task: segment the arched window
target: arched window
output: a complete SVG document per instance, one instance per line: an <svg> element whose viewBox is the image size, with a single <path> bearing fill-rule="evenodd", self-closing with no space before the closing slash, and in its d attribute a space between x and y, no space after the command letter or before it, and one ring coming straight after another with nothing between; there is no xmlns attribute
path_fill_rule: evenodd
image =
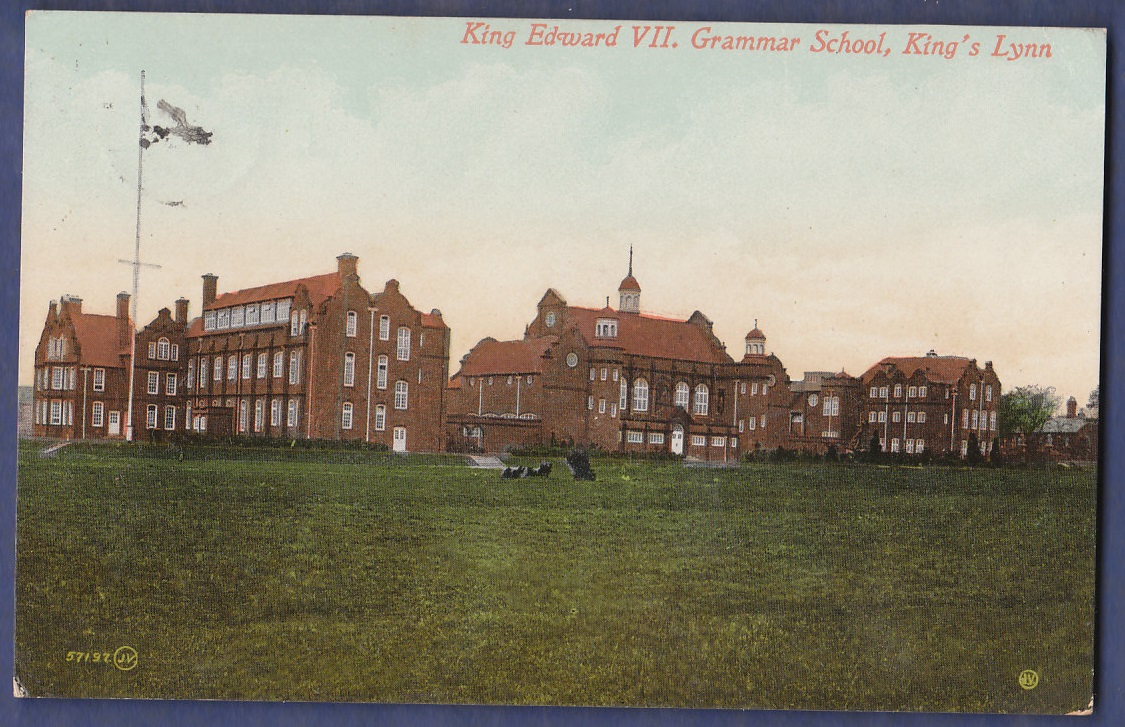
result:
<svg viewBox="0 0 1125 727"><path fill-rule="evenodd" d="M648 410L649 387L647 382L644 378L639 378L634 381L633 392L633 411L643 412Z"/></svg>
<svg viewBox="0 0 1125 727"><path fill-rule="evenodd" d="M358 328L358 316L356 311L348 311L346 319L346 335L349 337L356 337Z"/></svg>
<svg viewBox="0 0 1125 727"><path fill-rule="evenodd" d="M274 353L273 366L273 378L280 378L283 376L284 366L284 354L281 350Z"/></svg>
<svg viewBox="0 0 1125 727"><path fill-rule="evenodd" d="M693 410L693 414L704 416L708 415L709 405L709 388L704 384L700 384L696 386Z"/></svg>
<svg viewBox="0 0 1125 727"><path fill-rule="evenodd" d="M395 409L404 410L408 408L408 381L400 380L396 382L395 391Z"/></svg>
<svg viewBox="0 0 1125 727"><path fill-rule="evenodd" d="M380 403L375 409L375 429L378 431L385 431L386 415L386 407Z"/></svg>
<svg viewBox="0 0 1125 727"><path fill-rule="evenodd" d="M350 402L344 402L342 406L341 426L343 430L348 430L352 429L353 421L353 404Z"/></svg>
<svg viewBox="0 0 1125 727"><path fill-rule="evenodd" d="M355 353L351 352L347 352L344 359L343 382L345 386L350 387L354 386L355 380Z"/></svg>
<svg viewBox="0 0 1125 727"><path fill-rule="evenodd" d="M268 358L267 353L263 352L258 354L256 372L257 378L265 378L267 371L267 364Z"/></svg>
<svg viewBox="0 0 1125 727"><path fill-rule="evenodd" d="M379 321L379 340L389 340L390 336L390 318L386 315L381 315Z"/></svg>
<svg viewBox="0 0 1125 727"><path fill-rule="evenodd" d="M299 334L300 328L300 323L298 314L296 311L292 311L290 318L290 335L295 336Z"/></svg>
<svg viewBox="0 0 1125 727"><path fill-rule="evenodd" d="M160 360L168 360L170 357L170 340L162 336L157 343L157 358Z"/></svg>
<svg viewBox="0 0 1125 727"><path fill-rule="evenodd" d="M378 357L377 370L377 374L376 385L378 389L387 389L388 371L388 358L385 354Z"/></svg>
<svg viewBox="0 0 1125 727"><path fill-rule="evenodd" d="M688 384L682 381L677 383L675 391L675 396L674 400L675 406L681 407L686 411L689 405L690 397L690 390Z"/></svg>

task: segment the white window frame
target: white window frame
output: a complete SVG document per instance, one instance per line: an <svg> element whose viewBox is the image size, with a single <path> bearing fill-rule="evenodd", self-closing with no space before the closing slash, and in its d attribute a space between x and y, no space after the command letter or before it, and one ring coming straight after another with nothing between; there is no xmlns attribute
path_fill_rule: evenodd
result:
<svg viewBox="0 0 1125 727"><path fill-rule="evenodd" d="M639 377L634 380L633 391L633 398L632 411L637 412L647 412L649 408L649 386L647 381L644 377Z"/></svg>
<svg viewBox="0 0 1125 727"><path fill-rule="evenodd" d="M265 404L265 398L259 398L255 400L253 427L254 432L261 432L263 423Z"/></svg>
<svg viewBox="0 0 1125 727"><path fill-rule="evenodd" d="M251 378L253 359L252 354L246 352L242 357L242 362L241 369L242 379L247 380Z"/></svg>
<svg viewBox="0 0 1125 727"><path fill-rule="evenodd" d="M356 354L353 352L346 352L344 357L343 376L343 385L347 387L354 387L355 383L355 372Z"/></svg>
<svg viewBox="0 0 1125 727"><path fill-rule="evenodd" d="M407 381L403 380L396 381L394 407L397 410L404 410L408 409L409 399L409 385Z"/></svg>
<svg viewBox="0 0 1125 727"><path fill-rule="evenodd" d="M289 375L288 382L292 385L298 385L300 382L300 350L295 349L290 352L289 367Z"/></svg>
<svg viewBox="0 0 1125 727"><path fill-rule="evenodd" d="M691 437L691 446L706 447L707 439L705 435L692 434Z"/></svg>
<svg viewBox="0 0 1125 727"><path fill-rule="evenodd" d="M177 411L177 407L174 405L166 405L164 411L164 429L170 431L174 431L176 427Z"/></svg>
<svg viewBox="0 0 1125 727"><path fill-rule="evenodd" d="M693 415L707 416L709 411L709 389L706 384L700 383L695 388L695 393L693 403Z"/></svg>
<svg viewBox="0 0 1125 727"><path fill-rule="evenodd" d="M282 378L284 374L284 351L280 351L274 352L273 367L273 378Z"/></svg>
<svg viewBox="0 0 1125 727"><path fill-rule="evenodd" d="M665 436L663 432L650 432L648 436L648 443L655 445L660 445L664 444L665 440Z"/></svg>
<svg viewBox="0 0 1125 727"><path fill-rule="evenodd" d="M158 395L160 385L159 376L159 372L151 371L147 373L147 386L146 391L148 395Z"/></svg>
<svg viewBox="0 0 1125 727"><path fill-rule="evenodd" d="M628 430L626 433L626 442L632 444L644 444L644 433L641 431Z"/></svg>
<svg viewBox="0 0 1125 727"><path fill-rule="evenodd" d="M385 390L388 385L388 375L389 363L387 355L379 355L377 362L377 374L376 385L378 389Z"/></svg>
<svg viewBox="0 0 1125 727"><path fill-rule="evenodd" d="M93 373L93 391L97 392L101 392L105 390L105 376L106 372L104 368L94 368Z"/></svg>
<svg viewBox="0 0 1125 727"><path fill-rule="evenodd" d="M238 375L238 355L229 355L227 358L227 377L228 381L233 381L237 379Z"/></svg>
<svg viewBox="0 0 1125 727"><path fill-rule="evenodd" d="M223 376L223 356L214 356L214 362L213 377L214 381L221 381Z"/></svg>
<svg viewBox="0 0 1125 727"><path fill-rule="evenodd" d="M354 408L352 402L343 402L341 412L341 428L344 430L351 430L353 425L354 413Z"/></svg>
<svg viewBox="0 0 1125 727"><path fill-rule="evenodd" d="M402 326L398 328L397 334L396 357L398 361L410 361L411 337L411 328Z"/></svg>
<svg viewBox="0 0 1125 727"><path fill-rule="evenodd" d="M282 400L279 398L273 398L271 401L270 424L271 427L276 427L281 424L282 412Z"/></svg>
<svg viewBox="0 0 1125 727"><path fill-rule="evenodd" d="M375 427L376 431L385 431L386 425L386 407L382 403L375 406Z"/></svg>
<svg viewBox="0 0 1125 727"><path fill-rule="evenodd" d="M379 321L379 340L386 341L390 339L390 317L387 315L381 315Z"/></svg>
<svg viewBox="0 0 1125 727"><path fill-rule="evenodd" d="M676 384L674 399L674 405L687 411L691 400L691 389L687 382L681 381Z"/></svg>
<svg viewBox="0 0 1125 727"><path fill-rule="evenodd" d="M177 394L178 374L173 372L167 372L165 375L165 395L173 396Z"/></svg>
<svg viewBox="0 0 1125 727"><path fill-rule="evenodd" d="M266 378L267 374L268 360L268 354L265 352L260 352L257 359L256 374L256 378L261 379Z"/></svg>
<svg viewBox="0 0 1125 727"><path fill-rule="evenodd" d="M358 312L350 310L346 314L346 337L357 337L358 333Z"/></svg>
<svg viewBox="0 0 1125 727"><path fill-rule="evenodd" d="M299 418L300 408L298 399L288 399L287 410L286 426L291 428L299 426Z"/></svg>
<svg viewBox="0 0 1125 727"><path fill-rule="evenodd" d="M146 411L146 429L156 429L157 427L159 413L157 404L148 404Z"/></svg>

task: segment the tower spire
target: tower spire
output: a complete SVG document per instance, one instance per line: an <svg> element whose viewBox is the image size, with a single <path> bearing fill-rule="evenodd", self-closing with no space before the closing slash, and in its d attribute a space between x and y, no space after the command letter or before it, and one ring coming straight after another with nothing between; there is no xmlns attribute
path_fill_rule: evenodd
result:
<svg viewBox="0 0 1125 727"><path fill-rule="evenodd" d="M629 253L628 276L632 276L633 272L632 268L633 256L633 246L634 245L630 244Z"/></svg>

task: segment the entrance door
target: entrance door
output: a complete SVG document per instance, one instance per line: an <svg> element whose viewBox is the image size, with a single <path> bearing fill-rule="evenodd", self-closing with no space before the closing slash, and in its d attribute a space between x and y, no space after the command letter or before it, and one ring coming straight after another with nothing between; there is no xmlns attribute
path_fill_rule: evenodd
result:
<svg viewBox="0 0 1125 727"><path fill-rule="evenodd" d="M680 425L675 425L671 434L671 452L676 455L680 455L683 453L684 431Z"/></svg>
<svg viewBox="0 0 1125 727"><path fill-rule="evenodd" d="M120 411L110 411L108 414L108 436L120 436Z"/></svg>
<svg viewBox="0 0 1125 727"><path fill-rule="evenodd" d="M398 452L406 452L406 428L402 427L396 427L393 431L393 451Z"/></svg>

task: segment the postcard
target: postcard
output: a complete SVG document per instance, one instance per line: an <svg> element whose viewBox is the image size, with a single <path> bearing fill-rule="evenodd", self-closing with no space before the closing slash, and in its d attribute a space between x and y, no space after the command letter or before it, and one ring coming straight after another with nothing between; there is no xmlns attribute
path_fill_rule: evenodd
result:
<svg viewBox="0 0 1125 727"><path fill-rule="evenodd" d="M14 693L22 697L185 699L1067 714L1093 708L1106 52L1104 29L599 20L33 12L27 15L19 381L20 400Z"/></svg>

